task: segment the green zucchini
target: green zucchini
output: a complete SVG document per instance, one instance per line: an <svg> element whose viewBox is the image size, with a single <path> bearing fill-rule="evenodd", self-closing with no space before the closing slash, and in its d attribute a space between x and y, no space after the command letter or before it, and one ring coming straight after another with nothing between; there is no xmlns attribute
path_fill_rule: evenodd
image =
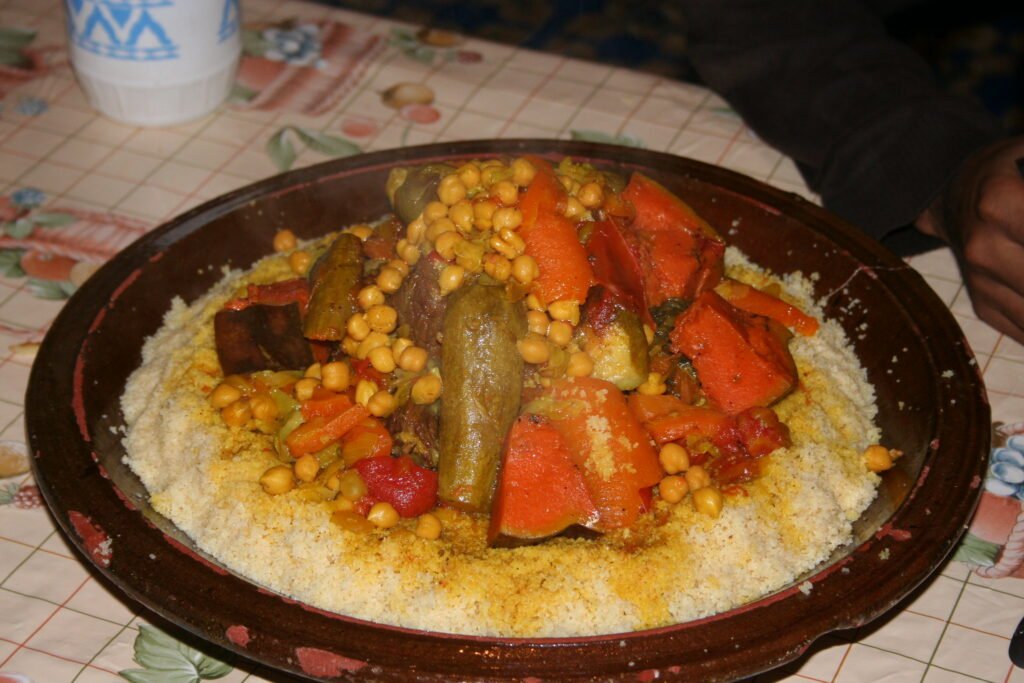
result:
<svg viewBox="0 0 1024 683"><path fill-rule="evenodd" d="M444 388L441 401L439 436L439 499L464 510L485 512L489 510L497 479L505 438L519 412L523 363L515 342L526 334L526 316L521 304L510 302L501 287L476 282L465 285L450 295L444 319L441 374Z"/></svg>
<svg viewBox="0 0 1024 683"><path fill-rule="evenodd" d="M362 244L355 235L344 233L339 235L318 262L311 273L312 284L310 298L303 326L303 335L310 340L339 341L344 338L348 319L359 310L356 297L359 289L362 273Z"/></svg>

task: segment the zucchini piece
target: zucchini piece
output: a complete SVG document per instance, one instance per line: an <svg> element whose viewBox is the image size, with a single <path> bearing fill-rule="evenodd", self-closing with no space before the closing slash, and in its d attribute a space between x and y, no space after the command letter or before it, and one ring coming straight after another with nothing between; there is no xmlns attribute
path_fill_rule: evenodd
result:
<svg viewBox="0 0 1024 683"><path fill-rule="evenodd" d="M362 244L355 235L344 233L339 235L318 262L311 273L312 289L303 328L304 336L309 339L328 341L339 341L344 338L348 319L359 310L356 298L362 274Z"/></svg>
<svg viewBox="0 0 1024 683"><path fill-rule="evenodd" d="M521 304L509 302L503 288L477 282L465 285L450 295L444 318L441 373L444 389L441 401L439 436L439 499L461 509L480 512L488 512L494 494L504 441L519 411L524 362L515 344L527 331L525 313Z"/></svg>
<svg viewBox="0 0 1024 683"><path fill-rule="evenodd" d="M623 391L635 389L646 380L650 369L649 349L640 316L625 305L605 287L597 286L592 289L584 308L584 317L576 331L576 340L582 350L586 351L595 362L591 377L608 381Z"/></svg>
<svg viewBox="0 0 1024 683"><path fill-rule="evenodd" d="M386 186L395 212L403 224L407 225L418 217L429 202L437 200L437 191L441 178L455 171L454 167L443 164L429 164L421 167L411 168L397 168L391 171Z"/></svg>

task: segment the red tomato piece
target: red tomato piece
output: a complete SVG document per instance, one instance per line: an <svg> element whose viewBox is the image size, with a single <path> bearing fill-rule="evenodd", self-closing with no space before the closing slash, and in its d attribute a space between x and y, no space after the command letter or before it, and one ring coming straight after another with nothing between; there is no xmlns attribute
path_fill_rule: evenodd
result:
<svg viewBox="0 0 1024 683"><path fill-rule="evenodd" d="M414 517L429 511L435 506L437 499L438 479L435 471L420 466L407 456L394 457L388 456L376 456L360 460L355 464L355 468L366 483L368 490L368 495L371 499L390 503L401 517Z"/></svg>

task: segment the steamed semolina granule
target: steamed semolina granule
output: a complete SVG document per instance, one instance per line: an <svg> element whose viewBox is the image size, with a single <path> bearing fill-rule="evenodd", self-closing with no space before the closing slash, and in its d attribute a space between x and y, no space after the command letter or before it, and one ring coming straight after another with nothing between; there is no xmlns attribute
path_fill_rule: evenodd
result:
<svg viewBox="0 0 1024 683"><path fill-rule="evenodd" d="M220 379L212 329L212 317L242 284L272 282L288 271L283 257L267 257L250 274L228 273L219 285L191 306L176 299L160 330L145 343L142 365L130 378L121 402L126 424L126 461L150 492L152 506L192 538L196 546L255 583L317 607L366 620L426 630L485 636L560 637L618 633L687 621L727 610L782 588L827 558L834 549L851 540L853 523L874 498L879 478L864 467L862 449L879 441L873 390L837 322L825 320L814 337L795 336L789 345L801 376L798 390L773 407L791 431L793 445L767 457L762 478L743 486L749 495L728 496L718 519L697 513L687 501L673 506L661 501L633 527L592 540L557 538L538 545L512 549L486 547L487 519L453 513L438 540L424 540L412 533L411 519L390 530L357 535L331 524L328 503L304 501L300 490L277 496L266 495L258 482L263 471L279 463L268 436L227 428L206 397ZM770 280L732 247L727 252L728 275L749 284L764 285ZM787 298L820 318L808 280L792 273L783 279Z"/></svg>

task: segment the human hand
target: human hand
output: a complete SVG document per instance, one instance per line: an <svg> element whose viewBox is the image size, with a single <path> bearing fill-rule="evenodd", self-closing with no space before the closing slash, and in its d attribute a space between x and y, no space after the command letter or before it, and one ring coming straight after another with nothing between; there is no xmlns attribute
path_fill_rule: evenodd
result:
<svg viewBox="0 0 1024 683"><path fill-rule="evenodd" d="M970 158L938 199L914 223L924 233L939 237L949 243L957 257L976 315L993 327L1024 344L1024 168L1024 136L1001 141L980 151Z"/></svg>

